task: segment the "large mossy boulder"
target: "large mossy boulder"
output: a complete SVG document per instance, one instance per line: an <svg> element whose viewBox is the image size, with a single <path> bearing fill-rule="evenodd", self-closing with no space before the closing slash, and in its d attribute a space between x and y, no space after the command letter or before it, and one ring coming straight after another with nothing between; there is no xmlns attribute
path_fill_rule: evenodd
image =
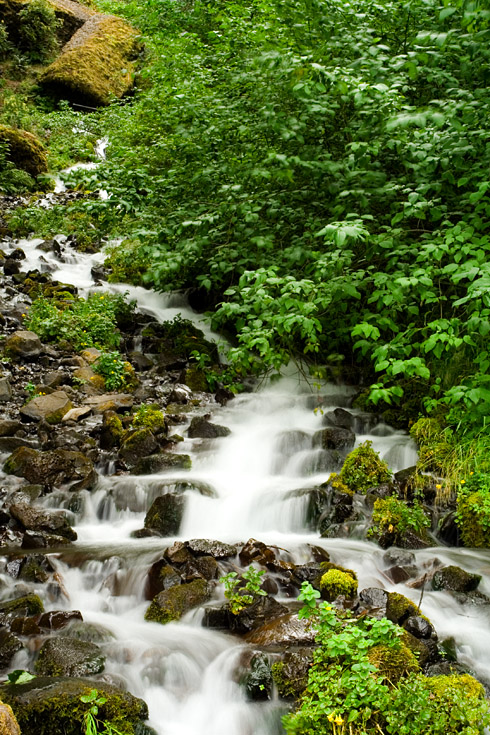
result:
<svg viewBox="0 0 490 735"><path fill-rule="evenodd" d="M351 491L359 493L365 493L370 488L390 481L392 476L387 464L381 460L377 452L372 449L372 442L366 441L347 455L345 462L339 475L339 480L348 487Z"/></svg>
<svg viewBox="0 0 490 735"><path fill-rule="evenodd" d="M93 643L66 637L60 636L55 638L48 639L41 648L35 666L36 671L43 676L69 676L80 677L89 676L100 673L104 669L105 659L100 648Z"/></svg>
<svg viewBox="0 0 490 735"><path fill-rule="evenodd" d="M81 701L80 697L89 694L94 688L107 701L100 706L98 716L101 721L106 721L122 732L128 732L128 726L134 726L148 717L147 705L144 701L123 690L99 680L95 681L81 678L47 677L38 677L25 684L8 684L0 687L0 699L10 705L19 723L23 735L80 735L83 716L89 706Z"/></svg>
<svg viewBox="0 0 490 735"><path fill-rule="evenodd" d="M8 152L7 157L18 169L22 169L32 176L35 177L42 173L47 172L48 168L46 153L42 144L34 135L26 131L12 128L4 125L0 125L0 143L8 144Z"/></svg>
<svg viewBox="0 0 490 735"><path fill-rule="evenodd" d="M113 97L121 97L130 90L132 83L133 61L138 49L138 32L123 20L114 16L97 14L88 20L64 47L61 54L46 70L40 80L41 84L52 93L71 102L89 106L101 106L109 104Z"/></svg>
<svg viewBox="0 0 490 735"><path fill-rule="evenodd" d="M24 478L31 483L52 487L71 483L70 490L92 489L95 485L97 477L92 461L80 452L59 449L53 451L41 452L28 447L18 447L7 459L3 468L5 473Z"/></svg>
<svg viewBox="0 0 490 735"><path fill-rule="evenodd" d="M13 360L33 360L41 355L42 349L42 344L37 334L28 330L19 330L10 335L6 340L4 344L4 350L6 355ZM2 140L1 127L0 125L0 141Z"/></svg>
<svg viewBox="0 0 490 735"><path fill-rule="evenodd" d="M159 593L154 599L147 610L144 618L148 621L158 622L163 624L178 620L187 612L193 608L203 604L209 601L212 595L213 585L202 579L198 579L189 583L172 587Z"/></svg>
<svg viewBox="0 0 490 735"><path fill-rule="evenodd" d="M164 495L156 498L146 515L144 523L145 528L153 531L164 537L178 534L182 520L185 506L185 498L181 495L174 493L168 493Z"/></svg>
<svg viewBox="0 0 490 735"><path fill-rule="evenodd" d="M0 701L0 735L21 735L20 727L10 706Z"/></svg>
<svg viewBox="0 0 490 735"><path fill-rule="evenodd" d="M18 503L10 506L10 512L12 516L25 530L32 531L38 531L62 537L70 541L77 540L77 533L72 529L63 513L52 511L47 511L42 508L33 506L27 503Z"/></svg>

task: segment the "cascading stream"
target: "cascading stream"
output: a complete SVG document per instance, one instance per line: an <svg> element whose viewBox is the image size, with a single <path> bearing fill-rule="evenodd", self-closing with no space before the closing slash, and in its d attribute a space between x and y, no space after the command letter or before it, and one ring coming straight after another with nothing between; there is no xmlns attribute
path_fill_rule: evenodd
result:
<svg viewBox="0 0 490 735"><path fill-rule="evenodd" d="M243 647L231 637L201 627L201 610L191 612L182 622L163 625L145 622L144 580L149 567L175 539L134 539L129 535L142 526L146 511L163 486L186 481L198 489L186 491L186 507L179 539L208 538L231 542L245 542L250 536L288 550L296 564L309 559L308 543L328 549L332 560L358 572L359 588L375 586L398 591L419 603L420 591L390 583L384 572L383 552L375 545L362 539L363 523L352 523L349 538L325 539L307 528L307 496L299 491L325 482L336 467L330 465L329 456L315 445L314 434L322 427L322 412L349 404L353 389L324 384L316 393L298 376L290 376L277 383L235 398L225 407L209 404L213 422L229 427L231 435L215 440L185 439L179 451L192 455L192 470L147 476L102 476L97 491L84 494L84 511L77 521L78 540L74 547L53 559L68 597L46 602L46 609L79 609L85 621L101 626L114 636L104 644L107 657L106 674L125 683L130 691L146 700L150 709L150 723L160 735L271 735L280 732L281 705L276 701L252 705L232 678ZM432 620L441 637L454 637L461 660L490 682L490 652L489 615L485 608L467 608L442 592L425 592L421 610ZM70 283L85 291L93 287L91 269L104 255L80 255L62 247L62 261L55 254L38 251L39 239L19 242L27 256L27 268L48 268L56 279ZM358 444L368 438L394 471L415 464L416 449L406 435L380 424L370 431L359 416ZM172 319L178 312L202 325L201 320L175 296L165 296L139 288L108 286L114 290L128 290L140 310L161 320ZM469 571L486 574L490 564L490 552L440 548L415 552L421 573L436 556L441 562L461 565ZM29 665L29 655L22 651L14 662L19 668ZM3 575L8 595L15 586L12 579ZM59 500L54 492L45 502L52 507ZM490 582L484 581L483 591L490 593Z"/></svg>

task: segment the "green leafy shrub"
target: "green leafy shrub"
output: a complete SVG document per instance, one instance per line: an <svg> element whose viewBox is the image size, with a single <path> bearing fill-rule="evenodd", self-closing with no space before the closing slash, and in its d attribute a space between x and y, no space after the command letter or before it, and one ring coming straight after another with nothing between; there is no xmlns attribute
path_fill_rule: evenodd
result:
<svg viewBox="0 0 490 735"><path fill-rule="evenodd" d="M365 441L358 447L348 454L338 478L343 483L353 492L364 493L369 488L390 481L392 475L386 463L380 459L379 454L372 450L372 441Z"/></svg>
<svg viewBox="0 0 490 735"><path fill-rule="evenodd" d="M106 388L111 391L117 390L127 385L132 369L129 363L123 359L119 352L114 351L110 352L103 352L92 365L94 372L100 375L104 378Z"/></svg>
<svg viewBox="0 0 490 735"><path fill-rule="evenodd" d="M483 688L470 676L470 682L459 676L428 678L419 673L419 667L414 656L401 641L402 629L386 619L377 620L366 617L354 618L348 612L336 611L327 603L315 604L319 594L307 583L303 583L300 598L305 603L299 616L309 618L316 629L316 646L307 685L296 710L282 718L287 735L417 735L482 735L490 720L489 708L484 696Z"/></svg>
<svg viewBox="0 0 490 735"><path fill-rule="evenodd" d="M109 282L122 283L128 283L136 285L143 285L143 278L151 262L149 253L145 251L140 242L126 239L115 245L109 246L106 250L107 255L104 265L111 270L109 277Z"/></svg>
<svg viewBox="0 0 490 735"><path fill-rule="evenodd" d="M321 589L329 601L335 600L340 594L350 598L354 597L357 592L358 584L357 579L349 573L335 569L330 569L321 577L320 584Z"/></svg>
<svg viewBox="0 0 490 735"><path fill-rule="evenodd" d="M219 579L220 583L225 585L225 597L229 602L230 610L234 615L238 614L241 610L250 605L260 596L266 596L267 593L261 588L262 578L265 573L263 570L256 570L253 566L249 566L248 570L243 573L242 577L238 577L237 572L232 572L225 575Z"/></svg>
<svg viewBox="0 0 490 735"><path fill-rule="evenodd" d="M13 49L13 47L9 39L9 36L7 30L3 21L0 21L0 60L3 60L9 56Z"/></svg>
<svg viewBox="0 0 490 735"><path fill-rule="evenodd" d="M85 713L83 717L83 735L125 735L122 731L116 728L111 722L98 719L99 708L107 702L107 698L102 696L96 689L92 689L87 695L83 695L79 698L82 703L91 705ZM132 733L132 728L125 731L129 734Z"/></svg>
<svg viewBox="0 0 490 735"><path fill-rule="evenodd" d="M100 294L95 293L89 295L86 299L80 298L64 303L41 297L35 300L29 309L28 316L25 323L27 328L35 332L41 340L55 342L65 341L78 350L88 347L95 347L101 349L105 347L117 347L121 339L116 325L119 316L127 310L128 306L122 296L118 295Z"/></svg>
<svg viewBox="0 0 490 735"><path fill-rule="evenodd" d="M18 33L20 47L27 52L32 61L47 61L55 54L58 49L57 33L60 23L56 17L54 9L46 0L30 0L20 12Z"/></svg>
<svg viewBox="0 0 490 735"><path fill-rule="evenodd" d="M465 480L461 480L457 495L457 505L456 522L460 530L461 538L465 546L471 547L488 548L490 544L490 473L484 472L470 472Z"/></svg>
<svg viewBox="0 0 490 735"><path fill-rule="evenodd" d="M387 533L392 540L390 545L400 545L407 531L411 531L424 539L428 538L426 530L430 525L430 521L420 504L416 501L410 506L403 501L393 496L388 498L377 498L374 504L371 526L368 531L368 535L378 539Z"/></svg>

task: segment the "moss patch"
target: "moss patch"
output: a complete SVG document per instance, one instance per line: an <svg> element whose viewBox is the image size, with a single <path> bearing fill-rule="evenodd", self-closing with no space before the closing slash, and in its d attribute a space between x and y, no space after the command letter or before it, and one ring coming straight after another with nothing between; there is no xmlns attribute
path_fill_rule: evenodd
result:
<svg viewBox="0 0 490 735"><path fill-rule="evenodd" d="M415 656L409 648L402 643L398 649L380 644L370 649L368 653L368 660L379 670L377 675L387 680L388 683L395 685L402 677L412 673L420 671L420 667Z"/></svg>
<svg viewBox="0 0 490 735"><path fill-rule="evenodd" d="M328 601L334 601L340 594L350 598L354 597L357 592L358 584L357 579L347 572L336 569L330 569L321 577L320 584L321 589Z"/></svg>
<svg viewBox="0 0 490 735"><path fill-rule="evenodd" d="M391 477L391 473L387 465L372 448L372 442L366 441L358 447L348 454L341 471L339 475L339 480L354 492L364 493L371 487L390 481Z"/></svg>
<svg viewBox="0 0 490 735"><path fill-rule="evenodd" d="M122 20L113 16L97 15L88 20L66 45L61 55L50 65L41 78L41 84L51 92L70 101L93 106L108 105L112 97L122 97L132 86L133 59L138 47L138 32Z"/></svg>
<svg viewBox="0 0 490 735"><path fill-rule="evenodd" d="M204 579L198 579L186 584L175 586L158 594L150 605L145 615L145 620L158 622L163 624L174 621L179 620L184 613L197 606L205 603L211 598L212 588Z"/></svg>
<svg viewBox="0 0 490 735"><path fill-rule="evenodd" d="M33 135L27 131L15 129L4 125L0 125L0 143L4 143L8 145L8 159L18 168L35 177L48 171L47 159L45 150L41 142Z"/></svg>

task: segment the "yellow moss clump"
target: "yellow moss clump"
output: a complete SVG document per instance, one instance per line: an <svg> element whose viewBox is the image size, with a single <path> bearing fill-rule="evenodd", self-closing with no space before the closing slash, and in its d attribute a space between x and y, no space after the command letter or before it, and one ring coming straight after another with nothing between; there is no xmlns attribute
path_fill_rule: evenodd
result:
<svg viewBox="0 0 490 735"><path fill-rule="evenodd" d="M340 595L350 598L354 597L357 592L358 584L357 579L346 571L341 571L337 569L330 569L321 577L320 584L321 589L326 597L328 601L333 601Z"/></svg>
<svg viewBox="0 0 490 735"><path fill-rule="evenodd" d="M26 131L12 128L4 125L0 125L0 143L4 143L8 144L8 158L16 167L25 171L32 176L36 176L47 171L48 169L46 153L42 144L35 136Z"/></svg>
<svg viewBox="0 0 490 735"><path fill-rule="evenodd" d="M20 727L10 706L0 701L0 735L21 735Z"/></svg>
<svg viewBox="0 0 490 735"><path fill-rule="evenodd" d="M454 674L447 676L441 675L427 678L427 683L433 694L440 700L452 701L454 693L456 693L468 698L474 698L481 699L485 698L485 690L481 683L477 681L474 677L468 674Z"/></svg>
<svg viewBox="0 0 490 735"><path fill-rule="evenodd" d="M420 671L420 667L413 653L407 646L402 643L399 648L395 648L380 644L370 649L368 653L368 659L378 670L377 676L381 677L391 684L396 685L403 676Z"/></svg>
<svg viewBox="0 0 490 735"><path fill-rule="evenodd" d="M132 87L132 74L134 66L130 60L134 57L138 48L138 32L121 19L114 16L104 15L96 15L88 20L64 47L60 56L47 68L40 81L43 86L53 93L74 102L91 106L108 105L112 97L121 97Z"/></svg>

